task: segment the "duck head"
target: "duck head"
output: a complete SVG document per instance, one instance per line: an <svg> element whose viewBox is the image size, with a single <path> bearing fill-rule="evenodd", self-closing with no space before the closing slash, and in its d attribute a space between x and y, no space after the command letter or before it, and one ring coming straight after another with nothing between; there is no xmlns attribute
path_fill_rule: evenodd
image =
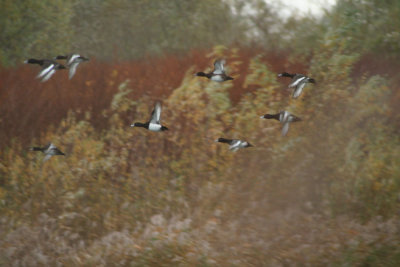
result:
<svg viewBox="0 0 400 267"><path fill-rule="evenodd" d="M136 122L132 124L131 123L130 127L141 127L145 128L149 125L145 123Z"/></svg>
<svg viewBox="0 0 400 267"><path fill-rule="evenodd" d="M311 78L309 78L308 81L310 83L316 83L315 79Z"/></svg>
<svg viewBox="0 0 400 267"><path fill-rule="evenodd" d="M278 74L278 77L292 77L295 75L291 74L287 73L288 72L285 72Z"/></svg>
<svg viewBox="0 0 400 267"><path fill-rule="evenodd" d="M260 118L267 119L275 119L279 120L279 113L277 114L266 114L260 117Z"/></svg>
<svg viewBox="0 0 400 267"><path fill-rule="evenodd" d="M196 76L207 77L207 74L203 72L198 72L194 75Z"/></svg>

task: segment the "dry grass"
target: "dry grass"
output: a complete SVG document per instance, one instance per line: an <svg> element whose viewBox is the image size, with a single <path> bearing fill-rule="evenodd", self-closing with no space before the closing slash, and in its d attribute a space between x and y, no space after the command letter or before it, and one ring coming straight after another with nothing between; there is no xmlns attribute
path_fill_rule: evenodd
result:
<svg viewBox="0 0 400 267"><path fill-rule="evenodd" d="M333 266L351 265L396 266L400 261L398 212L400 208L397 198L400 187L399 139L395 134L398 129L393 123L395 91L382 76L352 77L352 58L328 62L331 69L313 73L319 86L307 86L300 100L290 100L285 81L277 81L276 72L294 69L282 56L253 56L256 51L228 50L216 47L209 57L226 57L235 82L214 83L191 75L198 69L205 70L213 62L198 51L186 57L173 56L141 62L120 63L114 65L93 61L81 66L73 80L67 82L65 73L57 73L55 79L43 84L33 79L36 71L30 66L1 71L2 82L1 103L3 147L0 168L0 265L29 266ZM155 100L162 100L163 109L162 122L171 129L161 134L129 128L130 122L147 120ZM275 121L260 120L259 115L286 108L302 116L303 122L292 125L286 138L280 136L281 125ZM43 164L43 155L26 151L25 146L52 141L66 153L66 157L55 157ZM220 136L245 138L256 146L233 154L224 146L212 141ZM313 72L325 64L309 66ZM341 79L330 76L337 73Z"/></svg>

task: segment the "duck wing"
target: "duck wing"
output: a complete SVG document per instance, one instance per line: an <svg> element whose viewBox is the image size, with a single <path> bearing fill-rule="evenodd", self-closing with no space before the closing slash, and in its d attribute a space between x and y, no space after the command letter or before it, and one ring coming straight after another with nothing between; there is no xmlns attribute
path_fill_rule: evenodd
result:
<svg viewBox="0 0 400 267"><path fill-rule="evenodd" d="M219 59L214 62L214 67L213 74L222 74L226 73L224 71L224 64L227 62L223 59Z"/></svg>
<svg viewBox="0 0 400 267"><path fill-rule="evenodd" d="M51 143L49 143L43 147L44 152L45 151L49 149L49 148L55 146Z"/></svg>
<svg viewBox="0 0 400 267"><path fill-rule="evenodd" d="M306 81L304 80L302 81L298 84L297 85L293 93L293 96L291 96L295 99L298 98L301 94L306 84Z"/></svg>
<svg viewBox="0 0 400 267"><path fill-rule="evenodd" d="M38 78L38 79L43 77L47 74L52 70L54 70L55 64L53 63L49 63L44 66L44 67L39 73L36 78Z"/></svg>
<svg viewBox="0 0 400 267"><path fill-rule="evenodd" d="M282 132L282 136L286 136L287 133L289 129L289 125L290 123L289 122L285 122L283 125Z"/></svg>
<svg viewBox="0 0 400 267"><path fill-rule="evenodd" d="M43 162L45 162L51 158L53 156L50 154L48 154L44 157Z"/></svg>
<svg viewBox="0 0 400 267"><path fill-rule="evenodd" d="M48 143L44 148L44 152L46 153L52 151L50 150L56 149L56 146L51 143Z"/></svg>
<svg viewBox="0 0 400 267"><path fill-rule="evenodd" d="M240 147L241 141L239 140L232 140L230 143L229 149L233 151L237 151Z"/></svg>
<svg viewBox="0 0 400 267"><path fill-rule="evenodd" d="M151 123L160 124L161 108L161 106L159 102L158 101L155 105L155 106L151 114L150 120L149 122Z"/></svg>
<svg viewBox="0 0 400 267"><path fill-rule="evenodd" d="M304 75L296 75L293 80L293 81L289 86L289 88L295 87L300 83L306 80L307 76L306 78Z"/></svg>
<svg viewBox="0 0 400 267"><path fill-rule="evenodd" d="M68 65L70 65L76 62L74 61L81 56L78 54L74 54L72 55L71 56L67 62Z"/></svg>
<svg viewBox="0 0 400 267"><path fill-rule="evenodd" d="M45 82L51 78L54 74L56 72L54 68L54 66L51 70L50 68L50 72L49 70L42 79L41 82Z"/></svg>
<svg viewBox="0 0 400 267"><path fill-rule="evenodd" d="M281 123L283 123L287 122L290 115L291 114L287 111L281 111L280 113L280 117L279 119Z"/></svg>
<svg viewBox="0 0 400 267"><path fill-rule="evenodd" d="M70 66L69 69L69 79L70 79L75 75L77 67L78 67L79 63L77 62L73 62L73 63L68 66Z"/></svg>

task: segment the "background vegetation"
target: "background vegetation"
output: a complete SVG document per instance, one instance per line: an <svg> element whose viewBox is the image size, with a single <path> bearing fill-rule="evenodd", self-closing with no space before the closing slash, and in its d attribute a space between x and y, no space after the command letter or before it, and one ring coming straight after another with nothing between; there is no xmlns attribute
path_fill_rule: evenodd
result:
<svg viewBox="0 0 400 267"><path fill-rule="evenodd" d="M398 1L340 1L320 18L280 18L274 8L262 1L158 1L42 1L4 1L0 8L1 33L0 108L0 265L9 266L294 266L398 266L400 262L400 134L399 16L400 8ZM76 76L69 82L66 72L59 71L49 82L41 83L34 78L38 69L18 64L26 57L50 57L65 51L77 51L95 58L79 67ZM299 100L291 99L286 80L278 80L276 74L282 71L305 73L316 79L316 85L308 85ZM162 123L171 129L163 134L129 128L130 122L147 120L155 101L163 101ZM193 76L196 71L210 69L214 58L227 58L228 73L236 79L232 82L215 83ZM260 115L286 109L301 117L303 121L292 125L287 137L281 137L279 122L258 119ZM51 141L66 153L66 157L55 157L43 164L43 155L28 151L28 146L43 144ZM256 146L232 154L225 146L213 142L219 136L244 138Z"/></svg>

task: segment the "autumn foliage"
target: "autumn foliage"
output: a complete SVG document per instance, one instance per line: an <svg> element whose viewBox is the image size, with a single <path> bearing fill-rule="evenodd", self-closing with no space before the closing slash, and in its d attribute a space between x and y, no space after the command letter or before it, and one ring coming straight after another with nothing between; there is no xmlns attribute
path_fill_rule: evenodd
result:
<svg viewBox="0 0 400 267"><path fill-rule="evenodd" d="M400 2L396 0L339 0L319 17L295 15L282 19L286 3L274 5L274 1L158 0L76 0L72 1L52 0L4 0L0 10L0 195L0 266L400 266L400 62ZM79 53L91 59L78 67L76 74L70 81L66 70L59 70L49 81L42 83L35 77L41 68L21 63L26 58L49 58L69 52ZM299 99L293 99L288 78L278 78L277 74L284 71L305 74L317 80L315 84L307 84ZM170 129L163 132L151 132L139 127L130 128L130 123L147 121L156 101L162 104L161 122ZM227 59L226 71L235 80L218 83L193 75L199 71L209 72L217 58ZM302 119L292 124L286 137L281 136L282 125L279 121L260 119L261 115L287 110ZM51 142L66 154L44 161L44 154L28 148ZM229 150L227 145L215 142L218 137L243 139L255 145L235 152Z"/></svg>
<svg viewBox="0 0 400 267"><path fill-rule="evenodd" d="M33 137L39 138L42 131L50 126L56 127L62 118L66 117L68 111L72 110L78 113L76 118L81 119L86 111L91 111L91 122L99 131L106 128L102 111L109 107L112 98L117 92L118 85L129 79L132 89L129 97L137 100L144 96L151 100L161 100L169 96L175 88L179 86L185 74L189 71L196 72L207 68L211 69L213 60L203 56L211 51L194 51L184 56L180 55L166 55L160 58L150 58L133 61L111 63L98 61L94 59L87 63L81 65L75 77L70 81L68 80L67 71L60 70L49 82L42 83L35 78L40 69L37 65L20 65L16 68L0 70L0 110L1 118L0 125L2 129L0 133L1 147L8 146L13 139L17 139L25 145L29 143ZM229 91L230 97L233 102L238 102L242 94L247 91L251 91L251 88L243 88L244 79L251 57L262 52L259 50L241 50L233 59L227 58L228 62L232 60L238 61L237 72L233 86ZM269 53L263 58L272 66L274 71L282 71L287 60L285 56ZM131 113L124 118L128 121L135 113Z"/></svg>
<svg viewBox="0 0 400 267"><path fill-rule="evenodd" d="M1 121L0 208L1 214L0 263L4 265L82 265L105 266L120 265L143 266L212 266L337 265L397 265L399 252L398 200L400 169L397 105L399 101L397 81L373 72L358 76L360 57L337 53L328 47L309 65L302 65L270 51L218 47L210 51L194 51L185 56L173 55L127 62L104 63L94 59L80 66L75 77L69 82L66 73L59 71L49 82L41 83L34 78L38 70L35 66L21 66L1 71ZM287 89L288 80L278 80L276 73L284 70L307 73L318 81L316 85L307 85L299 100L290 99L291 91ZM162 122L171 130L159 133L128 127L131 122L147 120L155 101L162 101ZM227 72L235 78L234 82L217 83L192 75L197 71L211 69L214 58L227 58ZM292 124L287 137L280 136L281 124L276 121L260 120L260 115L286 109L302 118L302 122ZM43 155L26 150L28 146L43 144L51 141L66 153L66 157L55 157L44 163ZM256 146L233 153L226 146L213 142L218 137L243 138Z"/></svg>

